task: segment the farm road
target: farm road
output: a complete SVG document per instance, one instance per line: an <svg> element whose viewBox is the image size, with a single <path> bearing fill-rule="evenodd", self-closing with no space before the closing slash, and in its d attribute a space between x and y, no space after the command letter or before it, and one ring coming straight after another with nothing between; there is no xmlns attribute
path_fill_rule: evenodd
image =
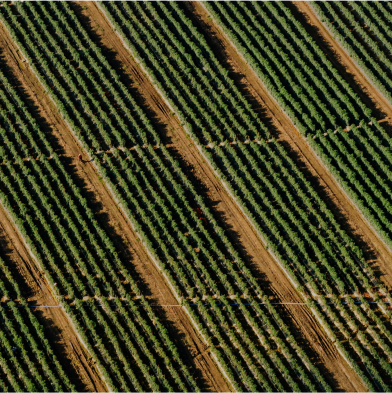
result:
<svg viewBox="0 0 392 393"><path fill-rule="evenodd" d="M68 375L79 391L95 391L102 392L108 390L99 376L87 350L79 340L63 309L59 308L41 308L35 312L39 320L46 329L49 339L53 342L60 361L67 369ZM26 248L22 239L5 211L0 206L0 233L2 250L6 252L7 259L11 260L15 269L23 277L27 300L35 304L52 305L58 304L57 300L43 274ZM58 120L58 116L51 116L52 111L51 105L43 94L41 86L32 73L26 66L15 45L1 23L0 26L0 61L11 69L17 81L28 95L30 99L34 101L41 113L51 119L55 124Z"/></svg>
<svg viewBox="0 0 392 393"><path fill-rule="evenodd" d="M309 25L309 30L314 32L313 37L317 42L328 49L329 60L345 75L351 86L378 115L379 117L387 118L383 122L387 129L392 130L392 106L386 98L373 86L362 72L354 63L344 50L332 36L317 17L310 6L305 2L301 1L291 3L297 9L307 21ZM367 255L369 255L369 261L388 291L392 291L392 252L379 238L374 231L365 221L355 206L342 195L337 194L344 215L347 216L355 234L361 238L368 246Z"/></svg>
<svg viewBox="0 0 392 393"><path fill-rule="evenodd" d="M63 309L59 308L40 308L33 312L45 329L48 339L53 347L56 354L71 380L79 391L94 391L103 392L108 390L100 379L87 351L79 341ZM0 243L1 249L13 272L27 300L33 304L42 305L57 305L58 303L47 282L23 243L16 229L4 210L0 206Z"/></svg>
<svg viewBox="0 0 392 393"><path fill-rule="evenodd" d="M144 105L148 105L156 120L162 124L167 135L181 160L187 164L190 174L195 177L200 185L200 189L208 198L210 204L220 216L223 224L230 233L233 240L239 245L254 271L265 283L266 289L276 301L287 302L302 302L301 298L289 281L265 248L247 220L231 197L226 192L208 164L204 160L181 126L176 116L172 114L170 110L151 84L148 78L123 46L121 42L105 20L99 18L99 11L94 3L83 3L83 13L90 17L91 24L104 45L110 48L124 73L128 75L133 82L132 86L141 97ZM287 306L281 307L280 312L287 324L291 326L304 348L307 348L313 361L330 377L329 381L335 390L360 391L366 390L359 380L338 353L330 340L309 311L305 306ZM197 18L203 9L196 3L197 9Z"/></svg>
<svg viewBox="0 0 392 393"><path fill-rule="evenodd" d="M87 155L83 153L82 149L48 96L43 93L43 88L39 81L19 54L17 48L8 34L1 25L0 37L1 41L1 55L12 70L26 95L34 104L36 113L46 122L47 127L46 131L51 133L58 147L57 152L68 169L72 174L75 181L84 191L93 206L96 216L102 225L111 236L123 257L128 261L141 281L148 298L155 304L177 304L176 299L170 291L163 277L147 255L139 239L130 226L127 220L121 213L107 188L94 168L93 163L86 160ZM165 325L176 339L176 343L185 363L189 365L204 382L200 383L203 390L220 391L230 391L212 359L208 349L202 341L192 326L185 312L180 307L168 307L159 311ZM86 386L81 390L96 391L108 391L96 374L95 385ZM42 285L46 286L46 291L50 292L49 284L44 281ZM43 301L39 304L56 304L49 301ZM45 310L61 311L57 308L49 308ZM78 154L82 154L82 162L78 160ZM64 327L68 323L64 314ZM76 365L76 369L82 369L81 365ZM75 332L73 340L77 340ZM34 274L39 271L35 269ZM74 343L73 348L77 347Z"/></svg>
<svg viewBox="0 0 392 393"><path fill-rule="evenodd" d="M205 15L205 25L210 32L210 37L215 43L215 48L226 58L227 62L233 73L237 74L238 82L244 91L252 98L255 106L262 114L266 122L270 123L271 131L276 133L277 140L281 141L307 175L312 184L320 193L328 205L339 219L342 226L354 238L363 249L368 262L372 267L388 291L392 290L392 253L382 241L364 218L355 205L346 195L333 177L308 145L306 141L299 133L289 119L269 94L267 90L250 67L223 34L219 27L212 23L207 13L201 5L192 3L194 7ZM380 101L375 100L376 94L366 97L369 105L373 99L373 106L375 110L382 119L379 123L389 124L392 118L392 106ZM364 92L354 78L349 82L355 90L363 96ZM294 2L292 8L299 7L309 8L305 2ZM335 57L330 59L337 66L343 67ZM341 51L342 50L334 41L334 46Z"/></svg>

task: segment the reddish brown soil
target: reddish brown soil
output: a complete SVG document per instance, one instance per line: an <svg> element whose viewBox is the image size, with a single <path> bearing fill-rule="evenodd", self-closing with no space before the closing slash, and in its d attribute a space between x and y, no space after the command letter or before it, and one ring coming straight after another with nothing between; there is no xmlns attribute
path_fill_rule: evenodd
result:
<svg viewBox="0 0 392 393"><path fill-rule="evenodd" d="M43 87L30 69L22 60L15 45L7 33L0 24L0 53L14 73L27 95L35 104L40 116L45 119L61 148L62 159L69 161L74 172L75 180L87 190L96 208L96 213L105 221L105 225L122 251L131 262L133 267L144 282L153 304L165 304L174 305L178 303L168 287L163 277L149 258L137 236L131 228L127 220L121 213L93 166L90 162L79 162L77 156L81 152L81 148L47 95L43 93ZM186 314L181 307L165 307L160 310L160 315L177 339L176 343L179 347L180 352L184 358L202 380L201 385L202 390L221 391L231 391L211 357L208 349L194 329ZM87 391L106 390L96 375L94 375L96 387L90 386ZM31 280L40 280L39 272L34 268ZM41 284L46 292L50 292L49 286L41 280ZM66 317L65 316L62 325L69 328ZM73 340L77 342L75 334L73 334ZM59 310L53 309L54 314ZM80 347L73 344L75 348Z"/></svg>
<svg viewBox="0 0 392 393"><path fill-rule="evenodd" d="M372 100L368 103L379 112L381 117L385 117L380 123L388 123L387 127L392 125L392 105L384 97L368 80L361 71L319 20L307 2L300 1L292 3L306 18L309 24L315 31L314 38L325 46L325 44L333 55L329 58L337 68L344 74L348 76L347 78L351 86L361 97L367 96L367 100ZM336 194L336 195L355 231L369 247L369 254L373 254L372 260L374 269L379 272L381 279L389 291L392 290L392 252L378 237L372 229L365 222L354 205L345 199L343 195ZM335 189L331 188L335 194Z"/></svg>
<svg viewBox="0 0 392 393"><path fill-rule="evenodd" d="M112 49L116 61L120 62L121 66L134 82L132 86L137 90L158 121L165 126L167 134L171 137L171 143L206 190L210 201L220 215L226 227L236 240L255 269L263 278L276 299L285 302L301 302L302 300L285 275L263 246L260 240L235 203L226 192L208 164L204 160L179 123L178 118L174 116L151 84L148 78L123 46L120 41L94 3L88 2L80 3L83 14L87 16L91 25L99 37L103 45ZM366 390L355 374L337 352L335 348L323 330L306 307L295 305L281 308L282 314L296 333L303 339L313 358L325 372L334 390L359 391ZM206 17L203 9L197 5L197 14Z"/></svg>
<svg viewBox="0 0 392 393"><path fill-rule="evenodd" d="M375 88L363 73L359 67L355 64L351 58L333 37L318 18L308 3L304 1L292 2L292 3L306 18L308 22L314 29L317 34L314 38L319 42L328 47L334 55L334 58L331 58L334 64L346 73L351 74L353 83L352 86L355 90L361 89L357 92L366 94L371 99L378 109L388 117L390 122L392 118L392 107L388 100Z"/></svg>
<svg viewBox="0 0 392 393"><path fill-rule="evenodd" d="M102 392L107 390L105 386L99 377L87 351L83 345L79 342L73 329L70 325L63 309L59 308L39 308L33 309L40 322L46 329L47 338L54 347L55 352L71 380L75 385L78 391L98 391ZM0 240L2 251L12 263L12 267L16 269L22 278L18 280L24 294L26 294L27 300L37 305L59 305L55 297L52 293L47 282L29 253L12 223L3 209L0 206Z"/></svg>
<svg viewBox="0 0 392 393"><path fill-rule="evenodd" d="M308 147L305 141L293 126L291 122L271 97L258 78L222 32L213 22L200 3L192 3L191 8L199 20L201 26L208 32L215 44L216 49L225 56L233 71L241 76L240 83L244 86L244 90L257 101L260 110L269 120L278 131L280 140L287 142L292 150L298 154L298 159L314 177L314 183L318 184L323 187L325 192L330 200L342 217L348 230L365 245L369 262L372 262L374 268L387 288L391 289L392 279L391 252L379 238L362 217L354 204L349 201L334 179ZM309 5L305 2L293 2L294 6L306 15L311 24L316 27L337 55L337 59L333 59L335 65L345 68L345 72L351 73L353 77L351 83L360 95L371 99L381 117L386 117L379 122L389 122L392 112L390 104L380 94L363 76L340 47L329 35L312 12Z"/></svg>
<svg viewBox="0 0 392 393"><path fill-rule="evenodd" d="M257 103L258 109L278 133L278 139L287 143L295 156L300 166L304 166L311 175L313 184L326 195L326 201L340 218L347 231L361 243L366 253L367 258L388 290L392 290L392 265L390 261L392 257L392 253L365 220L355 205L347 197L333 177L316 156L285 114L272 98L257 76L218 27L212 22L210 17L200 3L191 3L200 21L215 43L216 49L223 53L234 72L241 76L240 82L245 90ZM385 101L377 101L378 109L382 109L381 114L388 117L382 121L386 122L392 113L391 106L388 110ZM309 6L304 2L292 2L295 6L310 10ZM359 91L363 96L371 86L367 81L366 92ZM336 50L342 50L335 42ZM377 97L376 91L371 97Z"/></svg>

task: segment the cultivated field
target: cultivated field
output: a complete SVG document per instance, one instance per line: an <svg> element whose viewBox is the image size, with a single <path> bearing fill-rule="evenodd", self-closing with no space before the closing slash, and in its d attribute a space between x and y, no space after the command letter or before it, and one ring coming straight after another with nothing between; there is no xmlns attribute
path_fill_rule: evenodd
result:
<svg viewBox="0 0 392 393"><path fill-rule="evenodd" d="M385 3L223 2L48 2L0 2L0 342L0 388L5 391L386 391L392 390L392 226L392 103L389 58L391 8Z"/></svg>

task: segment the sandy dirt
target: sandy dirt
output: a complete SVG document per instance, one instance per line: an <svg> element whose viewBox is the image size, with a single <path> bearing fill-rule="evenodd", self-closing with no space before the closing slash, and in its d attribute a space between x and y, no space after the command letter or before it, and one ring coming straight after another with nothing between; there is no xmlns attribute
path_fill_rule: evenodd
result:
<svg viewBox="0 0 392 393"><path fill-rule="evenodd" d="M328 30L318 18L310 5L304 1L298 1L291 4L298 9L308 21L309 25L313 28L315 33L313 37L317 42L322 44L325 48L325 45L334 56L329 58L333 63L336 66L345 73L350 74L353 88L362 96L365 94L369 97L377 108L389 118L389 121L392 125L392 107L388 100L384 97L380 91L372 85L372 84L362 72L360 68L353 61L347 53L332 36Z"/></svg>
<svg viewBox="0 0 392 393"><path fill-rule="evenodd" d="M212 40L223 55L245 91L253 102L256 110L260 112L267 123L271 124L271 131L277 135L277 139L285 143L292 156L308 175L316 189L325 197L325 201L334 212L347 232L351 234L362 247L366 254L366 258L380 278L389 292L392 288L392 253L366 221L357 208L347 197L333 177L310 148L305 140L296 129L290 120L272 98L257 76L218 27L212 23L207 13L200 4L192 3L200 23L208 30ZM373 103L373 107L378 111L383 123L389 122L389 118L392 110L387 108L385 102ZM293 2L294 6L310 8L305 2ZM356 91L365 97L367 92L356 85ZM367 96L367 101L371 104L371 99ZM370 89L369 82L366 87ZM340 50L335 41L335 46ZM355 83L354 79L350 82Z"/></svg>
<svg viewBox="0 0 392 393"><path fill-rule="evenodd" d="M253 268L262 279L275 299L284 302L301 302L302 300L285 275L263 246L260 240L233 200L228 195L208 164L204 160L179 123L178 118L174 116L151 84L148 78L123 46L93 2L80 3L83 14L88 17L93 28L103 44L111 49L116 60L133 81L132 87L137 90L154 115L156 120L163 124L173 147L188 165L189 169L207 192L208 197L234 241L241 247L245 256L251 264ZM306 307L295 305L282 307L281 312L291 326L294 333L303 340L313 359L323 371L334 390L359 391L367 390L361 383L356 375L340 356L330 340ZM199 6L196 13L204 15L203 9Z"/></svg>
<svg viewBox="0 0 392 393"><path fill-rule="evenodd" d="M368 260L389 291L392 283L392 254L366 222L354 204L349 201L334 179L310 149L305 141L294 127L289 119L270 96L268 92L252 70L238 53L219 28L212 21L202 6L198 3L192 3L191 8L197 16L200 26L208 32L217 49L227 60L246 92L254 99L256 107L277 131L278 139L288 143L291 149L297 156L297 161L313 176L313 183L325 194L327 202L338 215L344 226L362 245ZM384 98L363 76L342 49L328 34L315 16L306 2L293 2L293 7L296 7L308 17L309 22L316 27L324 39L332 48L338 58L331 58L335 65L349 73L351 77L347 78L360 96L365 98L368 105L374 108L382 122L390 122L392 108ZM350 369L350 374L345 373L348 378L353 374Z"/></svg>
<svg viewBox="0 0 392 393"><path fill-rule="evenodd" d="M301 1L291 3L303 14L314 32L313 36L317 42L328 48L329 58L333 63L342 73L350 83L351 87L362 97L367 97L365 102L377 112L379 116L384 118L380 123L388 123L383 126L389 127L392 126L392 106L376 88L372 85L337 42L330 34L314 13L311 7L306 2ZM392 291L392 252L378 237L372 229L367 225L355 206L349 202L344 200L344 196L337 194L333 188L331 187L336 195L345 213L353 227L355 233L359 235L369 248L368 255L372 255L371 260L373 267L378 273L388 291Z"/></svg>
<svg viewBox="0 0 392 393"><path fill-rule="evenodd" d="M102 392L107 390L105 386L100 379L88 353L84 347L78 340L62 308L37 308L32 310L45 328L47 337L54 347L54 351L68 375L71 381L76 387L78 391L97 391ZM21 240L18 233L6 214L4 210L0 206L0 241L2 252L6 255L6 259L11 262L11 268L17 270L21 278L18 279L23 294L29 302L38 305L59 305L56 299L53 295L45 279L43 274L39 269Z"/></svg>
<svg viewBox="0 0 392 393"><path fill-rule="evenodd" d="M43 92L43 88L28 66L27 67L7 33L1 28L0 33L0 47L1 55L15 74L19 82L30 99L34 101L39 115L45 119L59 145L59 153L63 159L74 172L74 180L87 191L101 222L112 235L114 241L131 264L130 268L134 269L144 283L151 302L155 304L178 304L162 276L148 257L140 241L129 225L127 219L123 216L91 163L86 161L82 163L77 160L78 154L82 152L79 144L75 139L49 98ZM195 372L199 380L202 390L221 391L231 391L212 359L208 349L194 329L185 312L179 307L166 307L159 310L160 317L165 321L166 327L170 329L177 339L176 343L183 358ZM97 387L86 389L92 391L100 389L99 381L97 377ZM67 326L65 315L63 325ZM47 286L46 291L51 291ZM74 344L74 349L78 347Z"/></svg>

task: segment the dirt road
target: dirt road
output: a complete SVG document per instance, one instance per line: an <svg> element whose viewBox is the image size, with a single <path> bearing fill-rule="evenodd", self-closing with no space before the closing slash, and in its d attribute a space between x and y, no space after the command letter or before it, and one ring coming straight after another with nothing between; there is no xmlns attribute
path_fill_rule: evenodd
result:
<svg viewBox="0 0 392 393"><path fill-rule="evenodd" d="M317 17L310 6L307 2L300 1L291 3L303 16L307 21L314 33L313 38L319 43L328 48L327 54L333 63L349 81L352 88L362 97L366 95L367 104L378 112L379 116L387 119L383 122L385 127L392 127L392 106L377 89L373 86L338 43L330 34ZM372 265L388 290L392 290L392 253L389 249L378 237L362 218L355 207L350 203L337 195L345 215L353 225L354 229L368 246L368 254L371 258Z"/></svg>
<svg viewBox="0 0 392 393"><path fill-rule="evenodd" d="M192 2L192 7L197 17L197 21L202 28L209 32L209 36L218 56L224 59L231 69L233 75L238 81L242 89L254 104L255 109L261 113L267 123L271 125L271 130L287 147L292 156L308 175L309 179L323 197L327 204L339 219L342 227L356 239L363 249L369 263L388 290L392 290L392 254L388 247L383 243L361 214L357 208L347 197L333 177L309 147L306 141L295 128L290 120L272 98L257 76L218 27L212 22L204 8L200 4ZM387 122L392 114L392 109L387 107L385 101L375 101L376 94L370 96L374 100L373 105L380 117L388 117ZM309 10L309 6L304 2L293 2L293 7ZM362 90L357 86L356 90L363 96L367 95L367 90ZM365 87L371 92L369 83ZM341 49L335 42L336 50ZM354 77L351 83L356 83ZM368 103L372 100L368 97Z"/></svg>
<svg viewBox="0 0 392 393"><path fill-rule="evenodd" d="M177 304L176 299L170 291L163 277L155 267L154 263L148 258L140 241L123 216L91 163L78 161L77 157L82 150L51 101L44 93L40 83L18 53L17 49L6 31L0 28L0 47L1 55L13 72L28 97L35 103L38 114L46 121L49 130L58 143L58 153L63 161L73 173L73 177L77 184L89 193L88 199L94 203L94 207L97 217L108 232L112 235L112 239L121 251L123 257L130 261L136 272L144 283L148 296L153 304ZM214 363L208 350L192 326L185 312L179 307L168 307L161 310L160 314L167 328L172 331L181 354L199 378L202 390L223 391L230 390L224 379ZM87 389L94 392L99 387ZM67 326L66 318L62 325ZM34 278L37 270L32 271Z"/></svg>
<svg viewBox="0 0 392 393"><path fill-rule="evenodd" d="M285 302L300 302L301 299L286 277L266 250L248 222L217 179L210 167L204 160L181 126L176 116L174 116L151 84L148 78L123 46L120 41L94 3L80 3L80 10L87 18L101 44L109 48L121 70L133 81L131 85L140 97L142 102L148 106L156 121L161 124L172 146L187 165L192 176L196 178L208 198L210 203L221 217L222 222L229 231L232 238L240 247L256 273L269 289L269 293L276 299ZM307 308L302 306L288 306L280 309L281 313L292 328L297 336L308 349L313 359L329 378L329 381L335 390L360 391L366 390L357 377L340 357L333 345Z"/></svg>
<svg viewBox="0 0 392 393"><path fill-rule="evenodd" d="M310 5L305 1L300 1L296 2L292 2L292 7L295 7L306 19L309 25L313 30L315 34L312 35L316 42L328 47L329 51L334 56L328 56L335 66L345 73L350 74L351 78L351 84L355 91L362 96L365 94L370 98L375 106L389 118L389 123L392 124L392 107L388 100L372 84L362 72L360 68L355 64L351 58L333 37L318 18Z"/></svg>
<svg viewBox="0 0 392 393"><path fill-rule="evenodd" d="M44 326L47 337L53 347L56 354L72 382L78 391L94 391L103 392L108 390L101 380L87 350L78 340L62 308L35 308L34 312L40 323ZM11 268L21 288L23 294L29 302L38 305L57 305L58 303L52 293L43 275L30 255L19 235L1 206L0 208L0 244L3 254L10 263Z"/></svg>

